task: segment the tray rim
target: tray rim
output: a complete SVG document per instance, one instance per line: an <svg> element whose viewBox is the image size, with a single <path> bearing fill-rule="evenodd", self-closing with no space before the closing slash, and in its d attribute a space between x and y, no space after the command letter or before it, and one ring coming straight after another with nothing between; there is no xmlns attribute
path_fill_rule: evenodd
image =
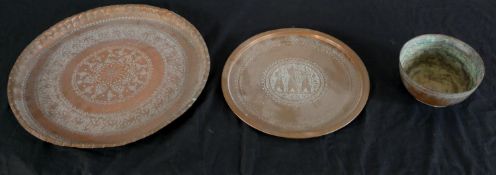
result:
<svg viewBox="0 0 496 175"><path fill-rule="evenodd" d="M332 133L346 126L354 120L359 115L366 105L370 91L370 81L368 72L363 62L357 54L348 46L343 42L332 36L322 32L306 28L281 28L263 32L255 35L249 38L239 45L231 54L228 58L224 66L222 74L221 85L224 97L228 105L237 117L246 124L255 129L264 133L274 136L291 139L304 139L317 137ZM360 98L354 109L341 122L337 123L337 127L327 127L319 130L302 132L296 131L279 131L272 128L266 128L260 125L260 123L265 123L260 120L256 120L242 112L239 106L234 101L231 95L229 87L229 78L231 70L244 51L263 40L277 36L283 36L285 35L297 35L310 37L334 46L344 54L347 59L352 59L352 60L356 66L360 67L359 74L363 77L362 80L363 85Z"/></svg>
<svg viewBox="0 0 496 175"><path fill-rule="evenodd" d="M167 9L145 4L120 4L116 5L111 5L93 8L68 17L56 23L40 34L25 47L16 60L9 74L7 86L7 96L9 105L15 117L22 127L32 135L41 140L59 146L81 148L103 148L120 146L135 142L153 134L171 123L185 113L194 103L205 87L209 76L210 68L210 57L206 43L201 34L194 25L183 17ZM34 58L28 57L43 50L44 46L52 43L46 44L48 41L55 42L59 39L63 38L67 31L78 28L77 23L81 20L94 20L93 15L108 13L127 11L129 10L140 11L144 13L156 15L153 17L162 20L170 20L175 22L172 24L186 29L185 33L192 38L194 43L200 44L198 47L201 54L198 58L205 64L205 70L201 75L202 80L197 88L192 92L193 96L192 100L185 105L174 114L172 120L165 120L157 127L150 129L145 134L116 143L81 143L65 142L40 133L31 127L25 120L15 103L14 94L15 85L14 81L14 77L21 71L20 67L22 63Z"/></svg>

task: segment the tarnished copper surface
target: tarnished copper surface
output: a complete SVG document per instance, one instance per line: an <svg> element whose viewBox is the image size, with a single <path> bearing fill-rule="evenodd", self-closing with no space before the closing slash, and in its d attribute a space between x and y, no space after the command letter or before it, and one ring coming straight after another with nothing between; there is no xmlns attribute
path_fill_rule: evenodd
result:
<svg viewBox="0 0 496 175"><path fill-rule="evenodd" d="M435 107L443 107L462 102L464 100L474 92L481 82L484 76L485 69L482 59L476 51L464 42L449 36L437 34L426 34L414 38L407 42L401 50L400 57L400 65L399 65L402 81L408 91L419 101L425 104Z"/></svg>
<svg viewBox="0 0 496 175"><path fill-rule="evenodd" d="M319 136L336 131L349 123L358 115L365 105L369 94L369 80L366 68L357 54L342 42L331 36L314 30L294 28L289 28L269 31L259 34L242 43L229 57L224 67L222 79L222 87L227 103L239 118L249 125L261 131L272 135L289 138L306 138Z"/></svg>
<svg viewBox="0 0 496 175"><path fill-rule="evenodd" d="M41 139L58 145L84 148L117 146L129 143L150 135L174 120L190 107L205 85L209 70L209 58L206 46L199 32L188 22L178 15L167 10L145 5L116 5L94 9L68 18L58 23L37 37L22 53L11 71L8 84L8 96L11 107L20 124L33 135Z"/></svg>

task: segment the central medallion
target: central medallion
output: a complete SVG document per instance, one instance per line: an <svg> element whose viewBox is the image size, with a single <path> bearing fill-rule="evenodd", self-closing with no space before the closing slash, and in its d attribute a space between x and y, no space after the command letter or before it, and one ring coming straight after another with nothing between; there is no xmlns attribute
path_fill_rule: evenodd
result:
<svg viewBox="0 0 496 175"><path fill-rule="evenodd" d="M277 103L288 105L298 105L315 102L321 95L326 84L323 72L319 66L309 60L298 58L285 58L277 61L268 67L264 74L262 83L264 91Z"/></svg>
<svg viewBox="0 0 496 175"><path fill-rule="evenodd" d="M76 94L82 98L92 103L103 104L111 104L125 101L128 98L136 95L149 81L152 73L152 63L150 58L143 52L136 48L129 46L114 46L112 47L105 47L86 57L77 65L73 75L71 83Z"/></svg>

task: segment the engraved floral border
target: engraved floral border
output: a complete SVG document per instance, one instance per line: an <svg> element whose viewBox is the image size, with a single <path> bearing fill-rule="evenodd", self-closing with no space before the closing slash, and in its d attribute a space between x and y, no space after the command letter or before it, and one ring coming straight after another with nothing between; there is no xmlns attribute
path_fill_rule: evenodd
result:
<svg viewBox="0 0 496 175"><path fill-rule="evenodd" d="M67 18L51 27L36 38L23 50L13 67L9 76L8 85L8 101L15 116L21 125L29 132L36 137L40 139L57 145L84 148L92 148L111 147L123 145L133 142L152 134L172 121L166 121L159 127L152 129L147 133L141 136L117 143L105 144L79 143L73 143L69 141L65 141L61 138L55 135L51 135L39 126L25 107L24 99L25 99L23 90L26 84L21 77L29 76L31 68L37 63L31 59L42 52L44 48L54 44L61 38L72 33L77 29L79 25L89 23L107 17L111 17L121 15L129 15L129 12L136 12L132 15L142 15L165 23L169 23L179 31L185 33L192 45L201 54L202 64L205 65L205 69L201 74L198 87L193 93L193 98L191 102L183 108L170 115L178 116L185 112L191 105L204 87L209 73L210 63L208 51L204 40L194 26L185 19L171 11L164 9L147 5L129 4L127 5L114 5L92 9Z"/></svg>

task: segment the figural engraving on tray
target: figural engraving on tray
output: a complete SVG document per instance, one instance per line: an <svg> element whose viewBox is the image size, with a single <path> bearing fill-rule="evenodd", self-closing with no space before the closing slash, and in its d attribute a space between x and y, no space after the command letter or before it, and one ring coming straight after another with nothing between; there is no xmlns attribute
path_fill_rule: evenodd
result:
<svg viewBox="0 0 496 175"><path fill-rule="evenodd" d="M77 66L72 77L72 85L74 90L80 97L93 103L107 104L112 103L121 102L137 94L147 84L151 77L152 69L152 63L149 57L144 53L138 49L127 46L115 46L101 49L85 58Z"/></svg>
<svg viewBox="0 0 496 175"><path fill-rule="evenodd" d="M330 120L329 115L308 115L294 116L291 122L287 122L286 117L280 115L269 107L260 109L260 106L264 106L281 105L280 108L293 108L297 110L311 106L321 108L316 103L328 101L330 96L336 96L334 93L338 90L354 91L357 88L356 81L359 77L354 70L354 65L347 60L346 56L342 51L335 47L324 44L320 41L311 38L300 36L288 36L279 38L263 40L248 48L241 56L238 60L239 69L234 69L232 73L233 77L233 89L240 89L233 91L233 96L239 99L239 105L245 107L240 110L247 115L251 115L262 121L272 125L276 125L281 128L296 130L303 130L318 126ZM303 48L311 51L316 54L304 56L285 55L268 57L274 61L257 65L258 61L267 58L266 53L278 52L282 49L290 49ZM253 87L246 85L251 85L253 81L257 82L256 86L261 90L263 94L254 97L243 94L245 92L252 91ZM332 112L332 110L348 103L350 98L343 96L342 103L331 108L322 108L322 111L327 111ZM263 66L261 73L252 74L256 76L244 76L256 66ZM335 76L339 79L329 79ZM339 85L333 84L338 80ZM327 65L326 69L320 65ZM331 75L331 73L338 73L338 75ZM281 122L285 122L285 124L280 126Z"/></svg>
<svg viewBox="0 0 496 175"><path fill-rule="evenodd" d="M320 96L326 83L321 68L314 63L308 60L300 58L285 58L277 61L270 65L264 73L262 82L265 93L269 96L276 102L287 105L299 105L316 101Z"/></svg>

